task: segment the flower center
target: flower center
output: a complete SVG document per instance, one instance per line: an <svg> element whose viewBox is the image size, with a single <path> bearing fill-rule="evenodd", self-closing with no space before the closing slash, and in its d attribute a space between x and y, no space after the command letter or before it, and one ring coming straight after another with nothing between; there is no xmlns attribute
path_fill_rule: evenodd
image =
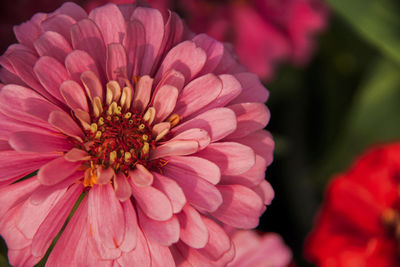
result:
<svg viewBox="0 0 400 267"><path fill-rule="evenodd" d="M100 166L105 169L112 167L115 173L122 171L127 174L130 169L134 169L135 165L139 163L146 167L149 167L149 153L150 149L155 147L155 141L151 137L152 127L144 120L142 115L136 112L127 111L123 111L122 107L113 101L110 105L106 105L98 118L92 118L92 123L90 126L90 130L86 130L86 136L85 145L88 152L94 165Z"/></svg>

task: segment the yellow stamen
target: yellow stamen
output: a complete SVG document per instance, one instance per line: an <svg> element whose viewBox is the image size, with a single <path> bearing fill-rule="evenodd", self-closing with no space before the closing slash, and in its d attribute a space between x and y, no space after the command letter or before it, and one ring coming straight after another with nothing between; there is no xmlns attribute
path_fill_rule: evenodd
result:
<svg viewBox="0 0 400 267"><path fill-rule="evenodd" d="M113 164L115 161L117 157L117 152L116 151L112 151L109 155L110 159L110 164Z"/></svg>
<svg viewBox="0 0 400 267"><path fill-rule="evenodd" d="M101 138L102 132L101 131L97 131L95 137L95 139L100 139L100 136Z"/></svg>
<svg viewBox="0 0 400 267"><path fill-rule="evenodd" d="M100 125L100 126L104 124L104 118L102 117L100 117L98 121L98 125Z"/></svg>
<svg viewBox="0 0 400 267"><path fill-rule="evenodd" d="M142 139L145 141L149 140L148 139L148 135L144 134L143 136L142 134Z"/></svg>
<svg viewBox="0 0 400 267"><path fill-rule="evenodd" d="M127 162L131 159L132 155L130 152L125 152L124 157L125 162Z"/></svg>
<svg viewBox="0 0 400 267"><path fill-rule="evenodd" d="M127 112L124 116L125 119L129 119L132 115L132 113L131 112Z"/></svg>
<svg viewBox="0 0 400 267"><path fill-rule="evenodd" d="M148 154L149 150L150 146L149 148L149 143L148 142L144 142L142 149L142 153L144 154Z"/></svg>
<svg viewBox="0 0 400 267"><path fill-rule="evenodd" d="M171 128L175 126L179 123L180 118L178 114L174 113L175 114L170 115L168 119L166 120L171 124Z"/></svg>
<svg viewBox="0 0 400 267"><path fill-rule="evenodd" d="M92 133L93 133L97 132L98 126L96 123L92 123L90 126L90 129Z"/></svg>
<svg viewBox="0 0 400 267"><path fill-rule="evenodd" d="M145 128L145 124L140 124L138 127L139 130L144 130Z"/></svg>
<svg viewBox="0 0 400 267"><path fill-rule="evenodd" d="M93 112L96 118L99 117L99 116L103 111L102 101L101 101L100 97L97 96L93 98Z"/></svg>
<svg viewBox="0 0 400 267"><path fill-rule="evenodd" d="M151 108L148 108L145 114L144 113L143 119L149 123L151 125L155 117L156 111L154 107L149 107Z"/></svg>
<svg viewBox="0 0 400 267"><path fill-rule="evenodd" d="M107 116L106 119L109 121L111 121L112 117L111 116Z"/></svg>
<svg viewBox="0 0 400 267"><path fill-rule="evenodd" d="M128 122L130 125L133 124L133 120L129 120Z"/></svg>
<svg viewBox="0 0 400 267"><path fill-rule="evenodd" d="M107 111L108 116L109 115L113 115L115 112L117 105L117 103L116 102L112 102Z"/></svg>

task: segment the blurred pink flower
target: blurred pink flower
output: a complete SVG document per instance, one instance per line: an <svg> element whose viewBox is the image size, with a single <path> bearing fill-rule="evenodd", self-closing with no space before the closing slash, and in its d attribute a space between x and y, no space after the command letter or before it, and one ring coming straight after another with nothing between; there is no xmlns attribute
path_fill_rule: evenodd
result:
<svg viewBox="0 0 400 267"><path fill-rule="evenodd" d="M299 65L306 64L309 60L314 49L314 35L322 31L326 26L328 12L326 7L321 0L262 0L236 1L186 0L184 1L174 1L186 15L189 28L196 32L204 32L218 40L232 42L241 62L245 64L251 71L255 72L266 80L270 80L273 76L276 63L289 60Z"/></svg>
<svg viewBox="0 0 400 267"><path fill-rule="evenodd" d="M245 230L234 232L231 237L235 247L236 254L232 262L227 265L229 267L286 267L291 263L292 255L290 250L279 235L274 233L268 233L261 236L254 232L255 231Z"/></svg>
<svg viewBox="0 0 400 267"><path fill-rule="evenodd" d="M274 144L271 135L263 129L269 121L269 112L264 103L268 97L268 92L255 75L244 71L224 45L204 34L188 34L178 16L170 11L164 19L158 10L152 8L109 4L92 10L89 15L80 7L72 3L65 3L52 14L38 13L29 21L13 28L19 43L10 46L1 58L0 125L0 231L9 248L9 261L14 266L33 266L43 257L66 221L67 225L49 256L47 266L169 266L189 263L195 266L224 265L234 257L234 246L222 226L248 229L257 226L259 217L273 198L273 190L264 177L265 168L271 163ZM79 205L71 219L69 214L78 200ZM37 170L37 176L19 180Z"/></svg>

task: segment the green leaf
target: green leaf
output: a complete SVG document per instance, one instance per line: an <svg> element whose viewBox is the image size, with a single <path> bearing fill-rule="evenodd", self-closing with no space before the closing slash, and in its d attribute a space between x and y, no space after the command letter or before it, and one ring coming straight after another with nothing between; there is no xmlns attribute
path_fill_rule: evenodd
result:
<svg viewBox="0 0 400 267"><path fill-rule="evenodd" d="M326 181L334 173L341 171L353 161L354 157L358 155L371 145L396 140L400 140L400 68L395 64L390 61L384 60L380 60L374 67L369 74L367 81L356 96L355 101L350 109L347 122L335 141L320 164L319 170L317 176L320 182Z"/></svg>
<svg viewBox="0 0 400 267"><path fill-rule="evenodd" d="M387 56L395 60L400 64L400 20L398 15L400 12L400 6L397 0L328 0L333 9L347 20L362 37L376 47Z"/></svg>

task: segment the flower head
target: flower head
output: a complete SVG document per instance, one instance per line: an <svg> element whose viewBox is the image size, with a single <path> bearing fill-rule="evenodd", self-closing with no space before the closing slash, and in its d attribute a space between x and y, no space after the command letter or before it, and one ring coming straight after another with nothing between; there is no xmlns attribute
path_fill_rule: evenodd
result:
<svg viewBox="0 0 400 267"><path fill-rule="evenodd" d="M0 232L8 244L10 263L15 266L32 266L43 257L57 235L61 234L48 259L47 266L92 266L99 264L118 266L171 266L186 262L193 264L224 264L234 257L234 245L221 226L228 225L238 228L254 228L260 216L273 197L273 190L264 178L264 171L272 160L273 141L269 133L263 129L269 120L269 113L264 104L269 94L254 74L245 72L224 45L204 34L192 35L184 27L180 18L171 11L164 17L158 10L141 6L108 4L95 9L88 14L76 4L66 3L51 14L36 13L29 21L13 28L20 44L11 45L1 58L0 127L0 204ZM20 179L37 170L37 174L30 178Z"/></svg>
<svg viewBox="0 0 400 267"><path fill-rule="evenodd" d="M400 199L399 195L400 147L399 143L376 148L361 157L348 172L334 179L329 186L321 212L317 219L315 227L309 237L305 247L307 256L311 260L321 265L346 266L399 266L400 222Z"/></svg>

